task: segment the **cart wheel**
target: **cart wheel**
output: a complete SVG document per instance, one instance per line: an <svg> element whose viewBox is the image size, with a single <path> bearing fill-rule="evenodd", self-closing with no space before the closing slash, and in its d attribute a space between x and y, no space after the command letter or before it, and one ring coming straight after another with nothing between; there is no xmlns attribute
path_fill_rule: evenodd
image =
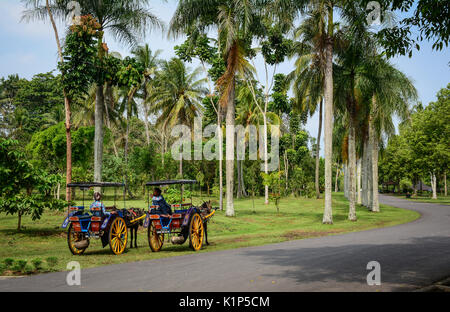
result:
<svg viewBox="0 0 450 312"><path fill-rule="evenodd" d="M195 251L197 251L201 249L203 240L204 232L203 222L201 216L197 213L195 213L192 217L189 227L189 234L190 244L191 248Z"/></svg>
<svg viewBox="0 0 450 312"><path fill-rule="evenodd" d="M123 253L127 245L127 236L128 232L126 224L123 218L117 216L112 222L109 233L109 243L111 251L115 254L118 255Z"/></svg>
<svg viewBox="0 0 450 312"><path fill-rule="evenodd" d="M73 228L72 223L70 223L69 228L67 234L67 239L69 248L73 255L81 255L85 251L87 247L85 248L80 248L80 249L75 247L75 243L82 241L83 237L81 233L79 233L75 232Z"/></svg>
<svg viewBox="0 0 450 312"><path fill-rule="evenodd" d="M157 230L153 223L154 222L151 222L149 227L148 228L148 237L149 245L152 251L156 252L160 251L163 245L164 241L164 235L163 233L159 234L158 235Z"/></svg>

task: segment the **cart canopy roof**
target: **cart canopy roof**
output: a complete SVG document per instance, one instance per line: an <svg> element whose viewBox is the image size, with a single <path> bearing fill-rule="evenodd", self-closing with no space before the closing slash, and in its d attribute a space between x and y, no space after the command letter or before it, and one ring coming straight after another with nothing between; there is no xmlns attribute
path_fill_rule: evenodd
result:
<svg viewBox="0 0 450 312"><path fill-rule="evenodd" d="M194 184L198 182L195 180L188 180L182 179L180 180L165 180L148 182L147 181L146 186L153 186L162 185L181 184Z"/></svg>
<svg viewBox="0 0 450 312"><path fill-rule="evenodd" d="M120 182L73 182L75 183L71 183L67 184L67 187L79 187L83 188L96 187L121 187L125 186L125 184Z"/></svg>

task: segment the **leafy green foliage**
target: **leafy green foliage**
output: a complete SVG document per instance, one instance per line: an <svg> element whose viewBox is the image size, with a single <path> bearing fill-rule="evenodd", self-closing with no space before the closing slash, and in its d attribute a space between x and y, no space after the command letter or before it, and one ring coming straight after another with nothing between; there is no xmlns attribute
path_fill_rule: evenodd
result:
<svg viewBox="0 0 450 312"><path fill-rule="evenodd" d="M101 35L99 31L101 25L90 15L85 16L80 16L80 25L72 25L69 32L66 37L63 52L63 56L64 62L60 62L58 65L59 70L63 73L63 87L70 99L76 98L85 94L90 84L95 81L99 81L98 77L100 73L98 55L97 51L98 39Z"/></svg>
<svg viewBox="0 0 450 312"><path fill-rule="evenodd" d="M45 208L52 209L61 209L65 207L65 202L60 200L53 199L50 195L51 185L54 180L54 176L50 175L39 169L34 168L31 163L25 160L25 155L16 149L17 141L0 138L0 173L2 177L0 181L0 211L9 214L19 214L19 220L18 230L20 230L20 217L25 214L30 214L33 220L39 219ZM33 193L34 188L38 193Z"/></svg>

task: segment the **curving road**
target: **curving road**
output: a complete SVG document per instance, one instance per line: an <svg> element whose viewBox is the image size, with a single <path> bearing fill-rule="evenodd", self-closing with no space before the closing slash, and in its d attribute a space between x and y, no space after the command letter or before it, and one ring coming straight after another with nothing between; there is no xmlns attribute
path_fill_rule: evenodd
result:
<svg viewBox="0 0 450 312"><path fill-rule="evenodd" d="M392 227L338 235L300 240L262 246L175 257L87 269L81 271L81 286L66 286L66 272L43 274L31 277L17 278L0 280L0 291L188 291L321 291L398 291L413 290L450 275L450 206L412 202L389 196L380 195L380 201L385 204L417 211L421 213L422 217L410 223ZM366 281L368 261L379 261L381 268L381 286L368 286Z"/></svg>

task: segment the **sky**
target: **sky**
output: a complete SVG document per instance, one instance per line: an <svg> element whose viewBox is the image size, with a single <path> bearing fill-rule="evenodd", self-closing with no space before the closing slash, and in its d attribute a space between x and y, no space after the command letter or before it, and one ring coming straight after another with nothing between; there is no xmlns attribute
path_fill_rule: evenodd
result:
<svg viewBox="0 0 450 312"><path fill-rule="evenodd" d="M0 10L2 17L0 21L0 77L6 77L12 73L28 79L39 73L55 70L57 62L57 50L53 30L49 21L35 21L27 23L20 20L25 6L18 0L0 0ZM391 59L392 63L412 80L418 91L419 99L424 105L436 100L436 93L450 82L450 48L445 48L441 51L431 51L432 43L422 41L420 51L414 51L413 57L402 56ZM168 37L158 29L148 33L146 38L142 38L142 44L148 43L152 50L162 49L161 58L168 59L175 56L174 46L183 42L185 38L181 37L175 40ZM152 0L150 8L151 12L157 16L168 25L177 4L176 0ZM117 51L123 56L129 55L129 47L116 42L106 32L105 39L111 51ZM316 113L307 122L306 129L312 137L317 137L318 117ZM265 84L263 63L260 57L256 59L255 64L261 84ZM293 70L293 61L288 60L278 66L277 72L286 74ZM61 35L64 31L64 23L60 22L58 26ZM323 147L323 135L322 134L321 146Z"/></svg>

